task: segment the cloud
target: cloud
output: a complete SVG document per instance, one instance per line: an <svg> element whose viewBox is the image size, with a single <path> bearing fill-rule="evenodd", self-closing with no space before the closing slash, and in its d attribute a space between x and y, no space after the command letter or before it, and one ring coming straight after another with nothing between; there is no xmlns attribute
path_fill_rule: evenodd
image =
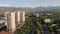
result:
<svg viewBox="0 0 60 34"><path fill-rule="evenodd" d="M33 7L31 8L38 7L44 7L55 6L60 6L60 4L51 4L39 5L19 5L7 4L0 4L0 6L12 7L24 7L22 8L27 7Z"/></svg>
<svg viewBox="0 0 60 34"><path fill-rule="evenodd" d="M2 4L0 4L0 6L4 6L9 7L13 5Z"/></svg>
<svg viewBox="0 0 60 34"><path fill-rule="evenodd" d="M32 5L18 5L6 4L0 4L0 6L12 7L33 7L31 8L35 7L39 7L35 5L36 6Z"/></svg>
<svg viewBox="0 0 60 34"><path fill-rule="evenodd" d="M20 6L23 7L35 7L31 5L26 5L24 6Z"/></svg>
<svg viewBox="0 0 60 34"><path fill-rule="evenodd" d="M41 5L44 7L55 6L60 6L60 3L53 3L51 4L47 4Z"/></svg>
<svg viewBox="0 0 60 34"><path fill-rule="evenodd" d="M41 5L23 5L18 7L30 7L34 8L35 7L39 7Z"/></svg>

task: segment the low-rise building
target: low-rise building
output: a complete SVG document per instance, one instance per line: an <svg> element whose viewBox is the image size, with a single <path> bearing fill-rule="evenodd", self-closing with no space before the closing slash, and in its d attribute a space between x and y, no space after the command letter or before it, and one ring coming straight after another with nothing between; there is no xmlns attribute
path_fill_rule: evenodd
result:
<svg viewBox="0 0 60 34"><path fill-rule="evenodd" d="M44 21L46 22L44 23L48 23L52 21L51 20L50 18L46 18Z"/></svg>

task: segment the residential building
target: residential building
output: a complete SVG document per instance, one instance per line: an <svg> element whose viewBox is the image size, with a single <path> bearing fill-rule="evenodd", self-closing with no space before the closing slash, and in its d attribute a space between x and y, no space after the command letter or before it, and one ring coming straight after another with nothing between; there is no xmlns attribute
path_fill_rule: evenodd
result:
<svg viewBox="0 0 60 34"><path fill-rule="evenodd" d="M16 30L15 19L15 12L10 12L12 13L8 13L7 16L7 31L10 32L15 32Z"/></svg>
<svg viewBox="0 0 60 34"><path fill-rule="evenodd" d="M45 23L47 23L51 22L51 19L47 18L43 21L45 21Z"/></svg>
<svg viewBox="0 0 60 34"><path fill-rule="evenodd" d="M25 13L26 12L22 11L20 13L20 27L24 25L25 21Z"/></svg>
<svg viewBox="0 0 60 34"><path fill-rule="evenodd" d="M7 15L7 13L9 13L9 11L7 11L5 12L4 13L5 18Z"/></svg>
<svg viewBox="0 0 60 34"><path fill-rule="evenodd" d="M18 28L20 24L20 12L18 11L15 12L15 17L16 27Z"/></svg>

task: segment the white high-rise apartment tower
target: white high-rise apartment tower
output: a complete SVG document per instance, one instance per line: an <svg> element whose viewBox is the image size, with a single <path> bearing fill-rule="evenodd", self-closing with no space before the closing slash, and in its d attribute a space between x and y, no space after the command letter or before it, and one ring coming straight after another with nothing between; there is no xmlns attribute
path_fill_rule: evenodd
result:
<svg viewBox="0 0 60 34"><path fill-rule="evenodd" d="M25 22L25 13L26 12L22 11L20 13L20 25L23 26Z"/></svg>
<svg viewBox="0 0 60 34"><path fill-rule="evenodd" d="M8 32L15 32L16 30L17 29L23 26L25 22L25 12L23 11L19 11L21 12L18 11L16 12L8 12L7 15L7 28Z"/></svg>
<svg viewBox="0 0 60 34"><path fill-rule="evenodd" d="M18 11L15 12L15 17L16 27L18 28L20 24L20 12Z"/></svg>
<svg viewBox="0 0 60 34"><path fill-rule="evenodd" d="M7 14L7 28L8 32L15 32L16 28L15 21L15 12L11 12Z"/></svg>

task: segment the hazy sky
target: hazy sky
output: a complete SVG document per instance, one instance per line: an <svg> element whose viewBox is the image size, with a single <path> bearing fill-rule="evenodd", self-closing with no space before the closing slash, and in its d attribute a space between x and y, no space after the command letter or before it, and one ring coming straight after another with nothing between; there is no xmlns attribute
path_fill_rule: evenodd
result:
<svg viewBox="0 0 60 34"><path fill-rule="evenodd" d="M33 7L44 6L44 7L49 6L60 6L60 0L0 0L0 6L10 6L23 7Z"/></svg>

